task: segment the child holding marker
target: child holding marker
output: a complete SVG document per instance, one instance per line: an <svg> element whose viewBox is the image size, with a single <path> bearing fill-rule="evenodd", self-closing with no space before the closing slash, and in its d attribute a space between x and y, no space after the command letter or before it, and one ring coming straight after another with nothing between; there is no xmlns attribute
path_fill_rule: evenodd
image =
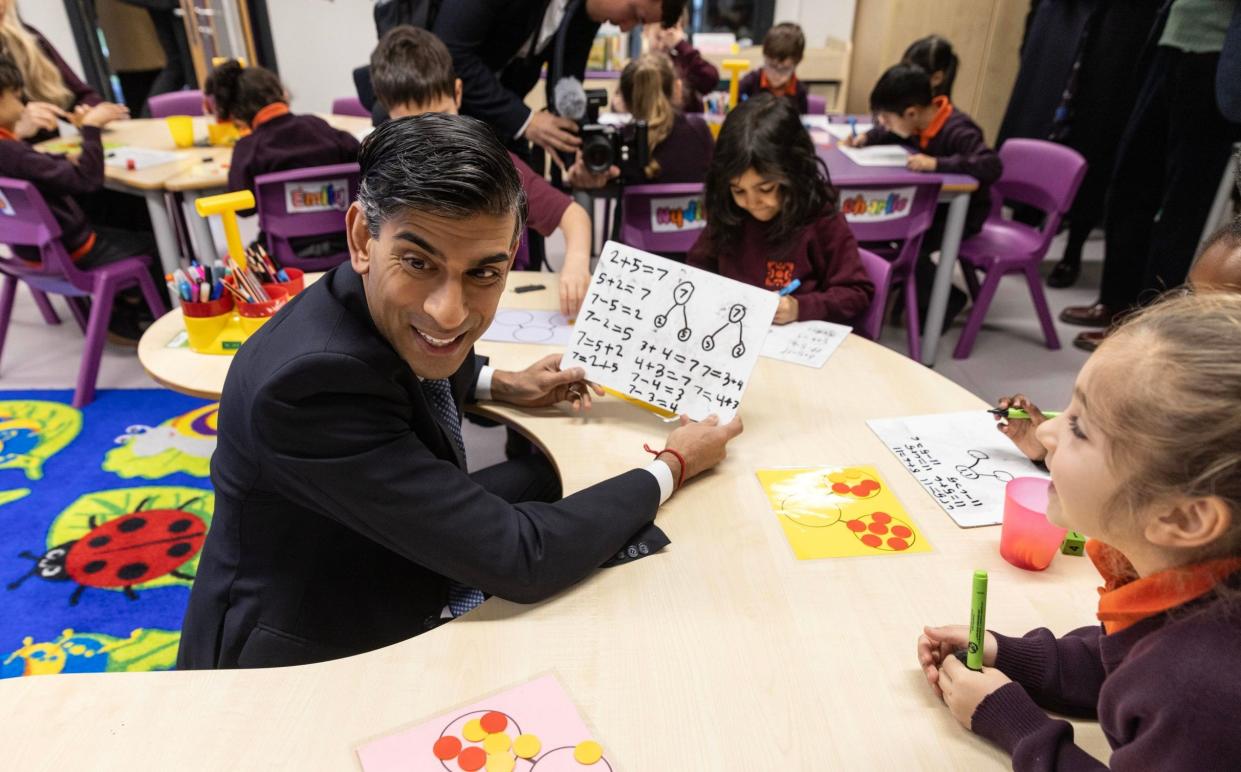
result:
<svg viewBox="0 0 1241 772"><path fill-rule="evenodd" d="M796 111L785 101L763 93L741 104L727 116L719 136L704 190L708 222L687 257L688 264L743 282L778 292L796 283L795 289L782 293L774 321L777 325L813 319L849 323L867 310L875 291L859 259L857 244L843 216L837 209L837 193Z"/></svg>
<svg viewBox="0 0 1241 772"><path fill-rule="evenodd" d="M990 632L984 637L982 671L972 671L951 655L968 644L965 626L926 627L917 645L919 663L929 683L960 723L1012 753L1014 769L1066 770L1107 768L1074 744L1071 725L1047 716L1043 709L1074 716L1097 717L1112 748L1112 769L1237 769L1241 764L1241 681L1234 666L1241 657L1241 402L1241 293L1209 292L1172 296L1124 322L1089 359L1077 378L1073 399L1064 414L1038 424L1035 433L1052 478L1047 517L1052 523L1095 536L1086 549L1102 575L1097 624L1057 638L1044 628L1016 638Z"/></svg>

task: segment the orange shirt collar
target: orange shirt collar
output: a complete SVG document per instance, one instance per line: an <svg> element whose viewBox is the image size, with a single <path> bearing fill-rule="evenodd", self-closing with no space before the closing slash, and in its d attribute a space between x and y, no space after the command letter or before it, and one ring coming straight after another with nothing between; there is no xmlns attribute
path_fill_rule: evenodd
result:
<svg viewBox="0 0 1241 772"><path fill-rule="evenodd" d="M760 70L760 87L764 90L770 91L777 96L785 95L790 96L795 96L797 92L797 78L795 74L791 76L782 89L773 89L769 84L766 73L765 68Z"/></svg>
<svg viewBox="0 0 1241 772"><path fill-rule="evenodd" d="M920 147L924 150L928 147L929 143L942 129L953 112L953 106L947 97L942 95L933 98L932 104L938 109L930 124L919 136Z"/></svg>
<svg viewBox="0 0 1241 772"><path fill-rule="evenodd" d="M268 105L259 110L251 123L252 129L257 129L262 125L276 118L289 114L290 110L288 104L281 102L277 102Z"/></svg>
<svg viewBox="0 0 1241 772"><path fill-rule="evenodd" d="M1227 577L1241 569L1241 558L1222 558L1193 565L1174 568L1139 578L1128 560L1116 549L1096 540L1089 540L1085 549L1106 583L1099 589L1100 597L1097 615L1108 635L1119 632L1145 619L1184 604L1206 594Z"/></svg>
<svg viewBox="0 0 1241 772"><path fill-rule="evenodd" d="M19 139L14 133L6 129L0 128L0 140L13 140L15 141Z"/></svg>

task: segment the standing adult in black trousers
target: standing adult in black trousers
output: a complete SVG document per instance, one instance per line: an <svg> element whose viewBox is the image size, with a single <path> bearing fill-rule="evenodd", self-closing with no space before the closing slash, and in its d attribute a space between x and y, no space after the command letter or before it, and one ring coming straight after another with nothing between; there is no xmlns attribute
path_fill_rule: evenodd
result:
<svg viewBox="0 0 1241 772"><path fill-rule="evenodd" d="M1120 314L1155 297L1160 291L1182 284L1189 270L1220 178L1234 142L1241 138L1241 125L1222 114L1219 105L1234 103L1241 88L1241 72L1220 71L1220 61L1234 62L1231 48L1238 45L1238 0L1169 0L1156 23L1156 45L1146 58L1145 77L1121 142L1107 202L1105 264L1099 300L1095 305L1065 308L1060 319L1069 324L1106 328ZM1106 332L1089 332L1079 335L1074 345L1092 351Z"/></svg>

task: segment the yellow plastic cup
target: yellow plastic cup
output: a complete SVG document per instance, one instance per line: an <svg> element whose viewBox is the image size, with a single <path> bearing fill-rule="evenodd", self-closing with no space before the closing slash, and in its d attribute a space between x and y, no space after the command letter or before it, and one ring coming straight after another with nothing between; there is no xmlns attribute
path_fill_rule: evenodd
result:
<svg viewBox="0 0 1241 772"><path fill-rule="evenodd" d="M230 122L222 123L209 123L207 126L209 144L216 147L230 147L234 145L240 137L239 131L236 125Z"/></svg>
<svg viewBox="0 0 1241 772"><path fill-rule="evenodd" d="M176 148L189 148L193 146L194 142L194 132L193 119L189 116L170 116L165 119Z"/></svg>

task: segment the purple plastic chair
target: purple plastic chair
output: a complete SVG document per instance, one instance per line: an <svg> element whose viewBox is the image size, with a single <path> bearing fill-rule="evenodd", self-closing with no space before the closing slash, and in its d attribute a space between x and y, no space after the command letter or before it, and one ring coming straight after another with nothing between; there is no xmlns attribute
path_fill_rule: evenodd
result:
<svg viewBox="0 0 1241 772"><path fill-rule="evenodd" d="M703 195L704 187L702 183L677 183L626 186L622 192L620 241L635 248L662 255L688 252L697 240L705 225L705 216L703 212Z"/></svg>
<svg viewBox="0 0 1241 772"><path fill-rule="evenodd" d="M331 113L337 115L354 116L368 118L372 117L371 111L367 110L359 98L355 96L348 96L333 100L331 107Z"/></svg>
<svg viewBox="0 0 1241 772"><path fill-rule="evenodd" d="M136 257L91 269L78 269L60 240L61 229L38 190L28 181L0 178L0 191L9 206L0 213L0 242L12 247L29 247L39 250L41 262L33 263L14 257L0 258L0 273L4 276L0 290L0 354L7 334L18 282L29 286L46 321L59 324L59 318L49 304L45 292L65 296L76 320L87 336L76 384L72 406L81 407L93 401L99 364L116 293L136 284L140 289L153 315L158 319L167 310L148 271L149 256ZM90 298L89 313L85 301Z"/></svg>
<svg viewBox="0 0 1241 772"><path fill-rule="evenodd" d="M530 261L529 248L529 240L528 230L523 230L517 251L514 257L513 270L528 270Z"/></svg>
<svg viewBox="0 0 1241 772"><path fill-rule="evenodd" d="M870 340L876 340L880 337L890 289L893 266L888 260L866 249L859 249L859 257L864 269L875 288L875 292L870 306L861 319L861 327L854 330Z"/></svg>
<svg viewBox="0 0 1241 772"><path fill-rule="evenodd" d="M890 184L842 185L840 189L841 207L856 239L875 255L890 262L890 271L883 283L875 282L875 297L865 319L871 338L878 338L890 289L903 284L907 341L910 358L921 361L921 333L913 272L925 233L931 226L935 213L940 186L936 179L895 185ZM869 215L855 213L860 201L871 202L887 199L898 205L900 199L905 199L903 216ZM869 327L875 314L874 327ZM912 188L912 198L907 197Z"/></svg>
<svg viewBox="0 0 1241 772"><path fill-rule="evenodd" d="M1062 217L1071 205L1086 172L1087 163L1079 153L1065 146L1046 141L1030 139L1010 139L998 151L1004 167L1001 178L992 186L992 210L981 231L961 244L959 258L974 303L953 354L956 359L968 358L1003 275L1014 273L1024 274L1049 349L1060 349L1060 344L1044 293L1039 267L1058 229ZM1004 200L1026 205L1044 213L1041 229L1002 218L1002 207ZM978 271L984 272L980 285Z"/></svg>
<svg viewBox="0 0 1241 772"><path fill-rule="evenodd" d="M822 96L813 94L807 94L807 115L825 115L827 106L827 98Z"/></svg>
<svg viewBox="0 0 1241 772"><path fill-rule="evenodd" d="M203 92L199 90L181 90L150 97L148 101L148 107L151 117L157 119L173 116L203 116Z"/></svg>
<svg viewBox="0 0 1241 772"><path fill-rule="evenodd" d="M349 259L348 250L322 257L298 257L289 240L293 238L343 234L345 230L344 213L356 197L360 181L360 168L356 162L308 168L262 175L255 179L255 195L259 226L267 238L269 252L282 266L295 267L307 272L327 270Z"/></svg>

